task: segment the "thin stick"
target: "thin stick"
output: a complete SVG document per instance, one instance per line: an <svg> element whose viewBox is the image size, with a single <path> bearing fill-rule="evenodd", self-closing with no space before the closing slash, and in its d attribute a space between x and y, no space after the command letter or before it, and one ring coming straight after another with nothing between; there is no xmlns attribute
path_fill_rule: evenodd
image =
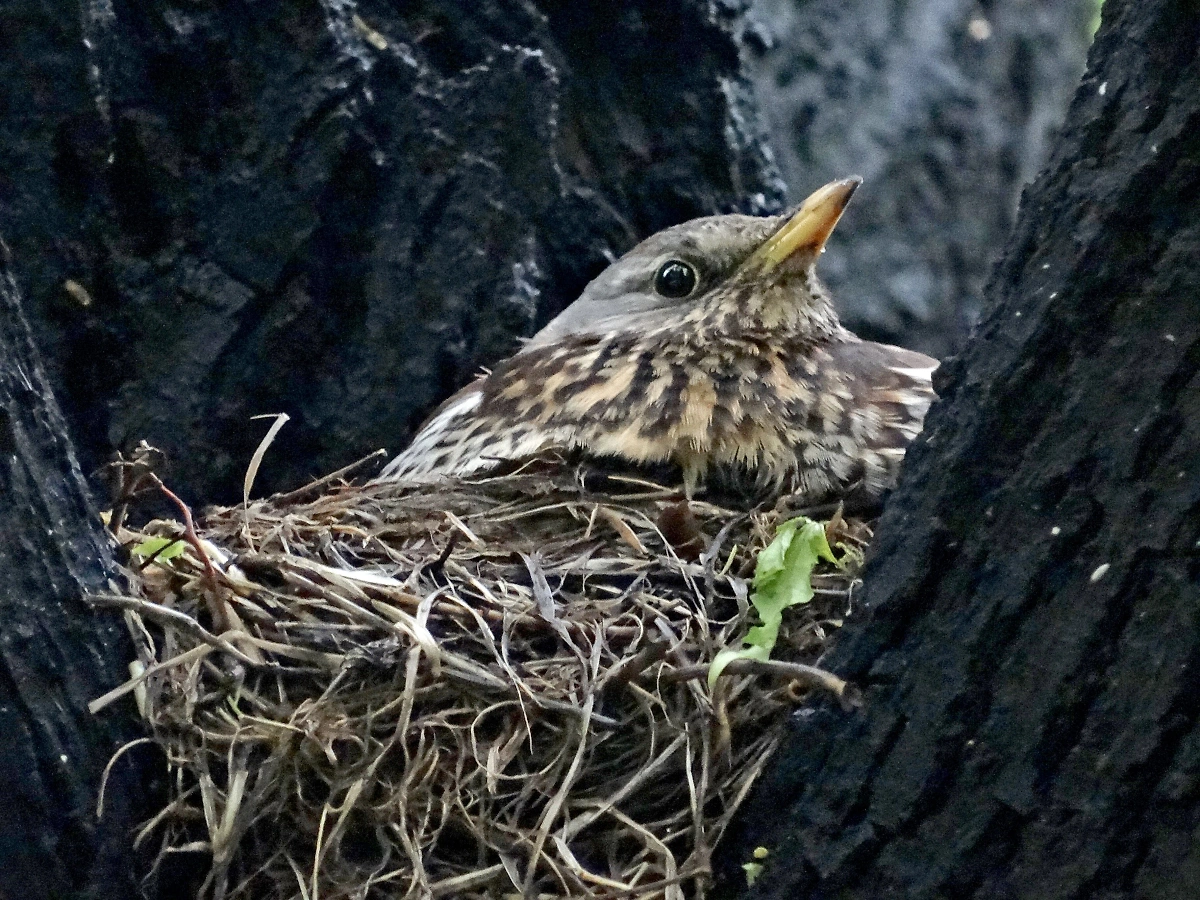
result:
<svg viewBox="0 0 1200 900"><path fill-rule="evenodd" d="M862 705L861 692L851 684L827 671L813 666L776 660L735 659L722 670L721 675L732 674L768 674L780 677L796 679L828 691L833 694L846 705L857 707ZM658 677L663 683L675 683L707 678L711 667L707 664L692 664L661 673Z"/></svg>
<svg viewBox="0 0 1200 900"><path fill-rule="evenodd" d="M153 473L148 473L148 476L159 490L170 500L174 503L179 510L184 521L185 532L184 537L196 552L204 565L206 574L213 585L217 584L217 571L213 565L196 532L190 508Z"/></svg>
<svg viewBox="0 0 1200 900"><path fill-rule="evenodd" d="M94 714L126 694L132 691L149 677L165 669L189 663L206 655L212 651L213 647L207 644L200 644L172 658L146 668L143 672L88 703L89 712Z"/></svg>
<svg viewBox="0 0 1200 900"><path fill-rule="evenodd" d="M327 485L340 479L371 462L387 455L387 451L381 448L350 464L314 480L303 486L290 492L275 495L268 499L270 504L277 508L284 507L294 503L301 498L318 491Z"/></svg>

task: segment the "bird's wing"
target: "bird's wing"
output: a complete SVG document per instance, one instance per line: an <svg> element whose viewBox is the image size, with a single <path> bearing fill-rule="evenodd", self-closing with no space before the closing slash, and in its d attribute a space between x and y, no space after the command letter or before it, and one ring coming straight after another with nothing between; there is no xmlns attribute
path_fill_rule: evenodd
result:
<svg viewBox="0 0 1200 900"><path fill-rule="evenodd" d="M591 335L573 335L547 346L529 349L501 362L491 373L485 374L443 403L421 426L409 447L389 463L379 477L384 480L430 481L446 475L467 475L496 466L499 462L524 460L550 450L568 450L581 444L580 424L595 413L586 401L582 409L566 401L573 397L583 402L589 386L600 377L609 359L621 356L622 345L610 345Z"/></svg>
<svg viewBox="0 0 1200 900"><path fill-rule="evenodd" d="M879 417L879 429L871 441L872 450L898 463L909 444L921 430L925 415L936 396L932 386L932 374L938 365L938 361L921 353L894 346L865 341L851 341L833 346L829 351L834 358L834 369L843 372L857 408L873 410Z"/></svg>
<svg viewBox="0 0 1200 900"><path fill-rule="evenodd" d="M493 467L502 461L525 459L555 448L565 448L570 442L562 428L545 427L529 421L515 421L494 414L490 402L486 375L453 395L432 413L420 428L409 447L391 460L378 476L379 480L430 481L447 476L465 476Z"/></svg>

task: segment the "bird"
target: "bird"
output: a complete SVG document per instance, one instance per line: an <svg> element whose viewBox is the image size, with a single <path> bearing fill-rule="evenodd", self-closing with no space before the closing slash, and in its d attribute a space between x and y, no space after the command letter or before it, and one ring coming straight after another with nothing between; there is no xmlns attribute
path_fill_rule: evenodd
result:
<svg viewBox="0 0 1200 900"><path fill-rule="evenodd" d="M841 324L830 295L815 273L818 259L862 178L852 177L825 184L789 214L766 216L727 214L698 218L653 234L603 270L572 303L512 355L449 398L428 417L406 449L389 462L377 479L421 483L448 477L482 476L503 466L558 451L637 470L667 466L679 475L687 500L715 484L749 486L756 496L792 495L800 504L832 501L852 495L874 503L887 493L935 395L931 377L939 362L919 352L860 339Z"/></svg>

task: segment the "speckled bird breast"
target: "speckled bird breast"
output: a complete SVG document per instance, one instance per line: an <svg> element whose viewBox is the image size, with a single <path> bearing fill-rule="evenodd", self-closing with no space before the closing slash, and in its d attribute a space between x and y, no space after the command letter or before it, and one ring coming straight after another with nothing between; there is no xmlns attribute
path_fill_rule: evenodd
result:
<svg viewBox="0 0 1200 900"><path fill-rule="evenodd" d="M571 431L573 443L598 456L615 456L641 463L674 462L689 476L702 479L714 466L751 472L756 480L778 483L799 479L804 490L831 490L862 473L864 453L881 432L881 418L870 409L857 409L849 374L840 372L828 347L798 341L779 343L779 336L701 330L675 334L628 336L572 342L521 354L496 371L485 384L479 412L518 429L523 423L548 432Z"/></svg>

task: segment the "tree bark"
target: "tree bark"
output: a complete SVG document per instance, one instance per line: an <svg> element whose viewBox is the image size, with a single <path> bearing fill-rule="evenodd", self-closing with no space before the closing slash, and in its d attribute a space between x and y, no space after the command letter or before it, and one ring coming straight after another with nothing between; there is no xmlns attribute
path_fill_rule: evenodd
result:
<svg viewBox="0 0 1200 900"><path fill-rule="evenodd" d="M122 622L109 614L95 614L84 598L87 593L106 590L119 573L66 434L66 426L35 353L4 244L0 240L0 574L0 730L5 748L0 755L0 897L26 899L76 897L127 899L138 893L130 846L132 830L147 813L155 788L136 750L113 765L105 797L105 816L97 821L96 808L102 772L117 748L140 734L131 705L115 707L99 719L88 714L87 703L123 681L133 650Z"/></svg>
<svg viewBox="0 0 1200 900"><path fill-rule="evenodd" d="M1028 192L1003 261L988 286L986 317L963 355L943 367L936 404L878 527L859 608L827 664L865 690L865 710L848 715L825 705L801 712L784 754L748 809L735 864L759 844L772 852L751 897L1194 898L1200 881L1200 472L1200 12L1191 0L1107 0L1089 66L1048 169Z"/></svg>
<svg viewBox="0 0 1200 900"><path fill-rule="evenodd" d="M382 446L399 451L428 410L572 301L609 258L653 231L693 216L720 211L767 212L779 208L783 187L761 141L751 89L740 73L739 2L645 0L614 5L593 0L418 0L402 3L281 0L213 6L181 0L80 0L78 11L33 0L18 0L0 21L0 224L23 263L37 335L89 468L144 438L169 454L163 475L191 502L235 501L247 462L266 428L247 424L255 414L288 412L292 418L258 475L261 490L290 489Z"/></svg>

